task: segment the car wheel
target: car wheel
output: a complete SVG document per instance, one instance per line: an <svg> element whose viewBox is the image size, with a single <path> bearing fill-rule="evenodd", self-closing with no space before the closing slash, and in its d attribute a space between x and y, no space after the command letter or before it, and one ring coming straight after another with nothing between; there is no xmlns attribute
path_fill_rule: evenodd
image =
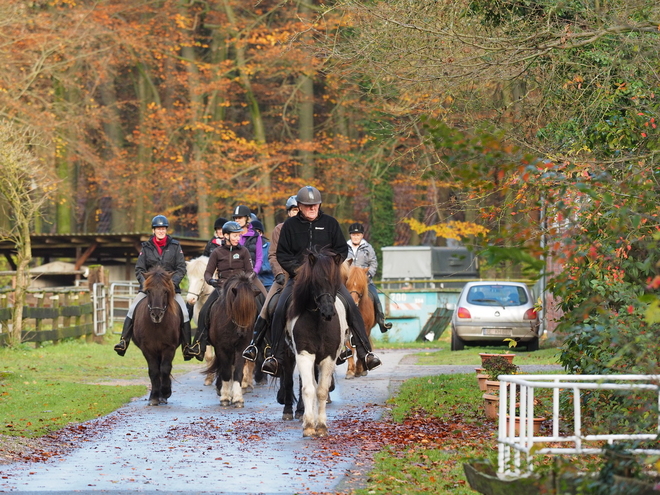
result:
<svg viewBox="0 0 660 495"><path fill-rule="evenodd" d="M539 339L540 338L536 337L526 343L526 348L527 352L531 352L539 350Z"/></svg>
<svg viewBox="0 0 660 495"><path fill-rule="evenodd" d="M451 351L456 351L463 350L464 348L464 341L461 340L457 335L455 331L452 331L451 342Z"/></svg>

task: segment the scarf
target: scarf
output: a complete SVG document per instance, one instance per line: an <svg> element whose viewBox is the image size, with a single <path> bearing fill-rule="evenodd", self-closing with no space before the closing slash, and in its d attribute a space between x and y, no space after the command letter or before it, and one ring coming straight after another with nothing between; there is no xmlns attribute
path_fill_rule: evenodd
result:
<svg viewBox="0 0 660 495"><path fill-rule="evenodd" d="M168 240L168 236L164 237L162 240L158 240L155 236L152 239L152 240L158 251L159 255L162 255L163 249L166 245Z"/></svg>

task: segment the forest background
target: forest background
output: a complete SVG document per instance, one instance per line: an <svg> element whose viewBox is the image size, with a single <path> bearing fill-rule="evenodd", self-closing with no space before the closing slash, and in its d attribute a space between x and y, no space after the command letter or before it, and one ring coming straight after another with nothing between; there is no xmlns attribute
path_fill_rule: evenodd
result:
<svg viewBox="0 0 660 495"><path fill-rule="evenodd" d="M548 258L563 269L548 284L566 315L561 324L580 341L612 328L611 339L652 334L660 318L654 291L658 288L658 118L660 7L650 0L511 0L407 1L182 0L7 0L0 5L0 117L28 129L41 143L30 147L40 166L29 182L29 195L46 201L32 230L57 233L148 231L150 218L158 212L169 216L176 234L210 237L215 217L228 215L234 205L247 204L264 222L268 232L283 218L283 202L302 185L315 184L324 194L324 208L346 226L355 220L367 224L367 237L376 248L394 244L445 244L452 238L478 249L486 265L516 267L505 275L540 276ZM1 229L12 228L12 214L0 218ZM611 366L611 341L601 366Z"/></svg>

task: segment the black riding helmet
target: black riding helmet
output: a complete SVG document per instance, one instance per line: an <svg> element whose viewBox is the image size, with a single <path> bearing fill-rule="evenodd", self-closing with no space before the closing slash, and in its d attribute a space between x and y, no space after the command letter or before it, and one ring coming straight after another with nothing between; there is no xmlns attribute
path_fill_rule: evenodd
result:
<svg viewBox="0 0 660 495"><path fill-rule="evenodd" d="M223 234L238 233L242 232L243 230L242 228L237 222L233 221L228 221L223 225L222 230Z"/></svg>
<svg viewBox="0 0 660 495"><path fill-rule="evenodd" d="M166 217L162 215L156 215L152 220L152 228L161 227L169 227L169 223Z"/></svg>
<svg viewBox="0 0 660 495"><path fill-rule="evenodd" d="M234 210L232 216L233 219L240 217L247 217L249 220L251 216L251 212L250 210L247 206L243 205L238 205Z"/></svg>
<svg viewBox="0 0 660 495"><path fill-rule="evenodd" d="M365 230L363 225L360 223L354 223L349 226L349 234L357 233L364 234Z"/></svg>
<svg viewBox="0 0 660 495"><path fill-rule="evenodd" d="M224 224L228 221L226 218L220 217L218 218L217 218L214 224L214 230L217 230L222 228Z"/></svg>

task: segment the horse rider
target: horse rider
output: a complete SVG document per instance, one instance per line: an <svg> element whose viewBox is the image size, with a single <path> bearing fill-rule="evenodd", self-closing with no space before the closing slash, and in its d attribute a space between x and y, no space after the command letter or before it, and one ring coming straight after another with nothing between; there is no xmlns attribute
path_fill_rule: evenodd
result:
<svg viewBox="0 0 660 495"><path fill-rule="evenodd" d="M214 227L214 237L210 240L208 242L204 250L203 255L209 257L212 251L216 248L224 243L224 237L222 233L222 227L228 220L222 217L220 217L215 220Z"/></svg>
<svg viewBox="0 0 660 495"><path fill-rule="evenodd" d="M183 318L182 331L183 340L182 351L185 357L190 345L191 333L190 321L185 302L181 295L180 283L186 274L186 265L184 255L179 242L168 235L167 230L169 226L168 219L162 215L156 215L152 220L152 230L153 234L150 239L142 243L142 248L135 266L136 277L140 284L138 295L134 298L124 322L121 337L119 343L115 345L114 349L120 356L124 356L133 334L133 314L138 303L148 296L142 291L147 272L152 268L159 265L165 270L172 273L172 281L175 287L175 300L180 306Z"/></svg>
<svg viewBox="0 0 660 495"><path fill-rule="evenodd" d="M262 265L258 273L258 277L262 282L267 291L270 290L274 280L274 276L268 256L263 256ZM259 235L262 242L262 253L268 253L271 242L264 234L264 226L260 220L257 219L250 222L253 228Z"/></svg>
<svg viewBox="0 0 660 495"><path fill-rule="evenodd" d="M278 263L276 253L281 230L284 222L280 222L272 231L270 245L268 251L268 260L274 275L274 279L260 313L255 323L252 343L243 351L243 357L251 361L255 361L258 354L258 348L262 343L268 328L268 309L271 298L277 293L282 291L285 285L287 275L285 271ZM287 200L285 205L288 219L297 215L299 211L296 196L290 196Z"/></svg>
<svg viewBox="0 0 660 495"><path fill-rule="evenodd" d="M375 318L381 333L387 332L393 325L389 322L385 322L383 310L378 296L378 292L373 280L377 270L378 264L376 253L371 244L364 239L364 226L360 223L354 223L349 226L349 231L350 239L347 243L349 248L347 259L353 259L353 264L358 267L363 268L368 268L368 290L370 295L374 302Z"/></svg>
<svg viewBox="0 0 660 495"><path fill-rule="evenodd" d="M305 253L315 247L320 248L325 247L337 253L345 260L348 253L348 246L336 219L320 210L322 200L321 193L315 187L305 186L299 190L296 199L300 211L297 215L286 220L281 230L276 253L277 261L290 277L283 290L274 314L271 329L274 355L267 357L262 366L262 372L275 376L278 374L279 366L283 359L284 350L283 339L286 312L296 270L302 264ZM372 351L360 312L343 283L338 293L347 310L347 322L355 338L357 357L363 361L367 370L374 370L382 364L380 360Z"/></svg>
<svg viewBox="0 0 660 495"><path fill-rule="evenodd" d="M261 268L263 260L263 249L261 240L259 234L255 231L250 223L252 214L247 206L243 205L239 205L234 210L232 216L232 220L238 223L242 229L240 240L240 244L247 248L251 257L255 273L258 274Z"/></svg>
<svg viewBox="0 0 660 495"><path fill-rule="evenodd" d="M252 262L248 249L239 243L243 229L241 225L234 221L227 221L221 229L226 242L212 251L204 275L205 282L216 288L209 296L200 313L198 321L198 327L192 344L189 350L189 355L201 361L205 353L209 319L208 315L211 307L219 296L219 290L230 277L238 272L252 273L251 281L261 292L265 297L266 291L261 282L254 273ZM217 271L217 278L212 277Z"/></svg>

